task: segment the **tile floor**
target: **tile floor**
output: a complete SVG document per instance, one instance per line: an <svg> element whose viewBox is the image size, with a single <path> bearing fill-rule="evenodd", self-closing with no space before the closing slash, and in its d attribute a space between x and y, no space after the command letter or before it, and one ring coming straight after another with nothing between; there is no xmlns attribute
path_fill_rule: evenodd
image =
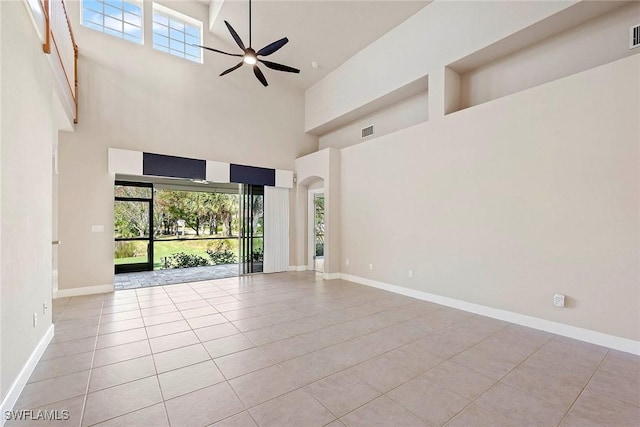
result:
<svg viewBox="0 0 640 427"><path fill-rule="evenodd" d="M38 420L31 425L76 426L334 426L635 426L640 421L640 358L635 356L344 281L324 281L313 272L273 274L123 291L106 294L54 300L56 334L20 397L15 409L69 410L70 420L47 423ZM10 420L7 427L29 424Z"/></svg>

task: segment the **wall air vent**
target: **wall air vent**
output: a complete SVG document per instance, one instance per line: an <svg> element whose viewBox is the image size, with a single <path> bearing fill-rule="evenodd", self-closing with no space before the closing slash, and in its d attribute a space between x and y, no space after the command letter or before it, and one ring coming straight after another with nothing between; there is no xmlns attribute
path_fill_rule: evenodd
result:
<svg viewBox="0 0 640 427"><path fill-rule="evenodd" d="M370 136L374 134L374 126L372 125L369 126L362 129L362 138L365 138Z"/></svg>
<svg viewBox="0 0 640 427"><path fill-rule="evenodd" d="M633 26L630 29L630 49L640 47L640 24Z"/></svg>

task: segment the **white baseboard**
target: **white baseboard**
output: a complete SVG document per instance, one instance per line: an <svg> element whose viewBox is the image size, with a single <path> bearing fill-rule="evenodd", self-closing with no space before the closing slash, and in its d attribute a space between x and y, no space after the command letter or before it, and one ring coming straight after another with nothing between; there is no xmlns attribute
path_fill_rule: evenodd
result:
<svg viewBox="0 0 640 427"><path fill-rule="evenodd" d="M295 266L291 265L293 266L289 266L289 271L306 271L307 267L304 265L299 266Z"/></svg>
<svg viewBox="0 0 640 427"><path fill-rule="evenodd" d="M323 273L323 279L326 280L332 280L339 279L343 276L342 275L341 273Z"/></svg>
<svg viewBox="0 0 640 427"><path fill-rule="evenodd" d="M4 425L5 421L5 411L9 411L12 410L41 357L54 336L54 325L52 324L37 345L15 380L13 382L0 405L0 427Z"/></svg>
<svg viewBox="0 0 640 427"><path fill-rule="evenodd" d="M114 284L108 284L106 285L100 285L84 287L73 288L65 289L58 289L53 296L54 299L57 298L69 297L87 295L103 293L107 293L114 292Z"/></svg>
<svg viewBox="0 0 640 427"><path fill-rule="evenodd" d="M586 342L634 354L640 355L640 342L629 339L603 333L535 317L473 303L403 287L343 273L339 276L345 280L389 291L422 300L428 301L469 312L548 332Z"/></svg>

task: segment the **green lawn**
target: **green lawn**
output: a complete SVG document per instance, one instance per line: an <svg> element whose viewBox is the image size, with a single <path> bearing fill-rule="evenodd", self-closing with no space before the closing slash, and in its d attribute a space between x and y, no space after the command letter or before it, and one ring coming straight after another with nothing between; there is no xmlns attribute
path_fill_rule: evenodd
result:
<svg viewBox="0 0 640 427"><path fill-rule="evenodd" d="M183 239L185 240L157 241L154 242L154 269L160 269L164 264L164 258L176 253L183 252L190 255L198 255L210 260L206 250L210 248L214 250L222 240L203 240ZM146 256L115 258L115 264L122 264L146 262ZM238 257L238 239L226 239L230 246L230 250Z"/></svg>

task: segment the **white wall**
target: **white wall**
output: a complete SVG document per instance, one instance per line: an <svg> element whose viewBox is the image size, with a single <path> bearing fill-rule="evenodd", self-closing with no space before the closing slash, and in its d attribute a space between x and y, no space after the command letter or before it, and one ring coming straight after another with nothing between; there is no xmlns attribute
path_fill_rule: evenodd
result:
<svg viewBox="0 0 640 427"><path fill-rule="evenodd" d="M428 74L431 99L433 85L431 75L447 64L451 63L573 5L576 1L541 2L537 1L522 2L464 1L457 2L445 1L434 1L402 24L383 36L351 58L338 68L306 91L305 108L305 130L315 129Z"/></svg>
<svg viewBox="0 0 640 427"><path fill-rule="evenodd" d="M352 275L593 330L633 340L640 340L639 240L640 216L638 165L640 130L640 55L634 56L409 128L341 151L341 181L340 209L342 258L350 258L351 265L341 270ZM567 294L568 304L564 310L552 306L552 295L557 292ZM408 278L408 269L413 270L413 278Z"/></svg>
<svg viewBox="0 0 640 427"><path fill-rule="evenodd" d="M236 63L236 59L205 51L204 65L194 63L151 49L151 3L145 1L146 45L141 46L109 36L81 26L78 21L79 2L70 2L69 9L80 49L79 72L80 113L76 133L60 135L59 193L60 235L59 288L64 289L113 284L113 177L107 171L107 148L111 147L275 168L293 170L295 158L317 149L317 138L303 133L303 92L281 81L276 72L265 72L271 86L265 88L256 80L250 68L244 67L224 77L217 77L220 72ZM206 22L209 8L203 2L161 2L188 15ZM205 45L220 46L220 40L206 32L204 40ZM91 233L91 225L104 225L105 233Z"/></svg>
<svg viewBox="0 0 640 427"><path fill-rule="evenodd" d="M0 340L2 347L0 362L0 400L5 398L7 392L30 356L51 325L51 309L43 315L42 307L43 301L51 308L52 177L51 162L53 138L52 99L53 89L49 66L23 1L2 2L0 4L0 100L1 105L0 126L0 210L2 217L0 224L0 283L2 283L0 299ZM37 312L39 320L36 328L32 324L32 315Z"/></svg>
<svg viewBox="0 0 640 427"><path fill-rule="evenodd" d="M640 23L640 2L633 2L626 6L615 9L611 12L522 50L463 74L461 81L461 106L465 108L563 77L601 65L638 53L638 49L629 50L629 28Z"/></svg>
<svg viewBox="0 0 640 427"><path fill-rule="evenodd" d="M338 148L342 148L363 142L372 137L362 138L361 130L366 127L372 125L374 126L374 133L373 137L383 136L428 120L428 92L424 91L413 95L401 101L374 113L368 115L340 128L320 136L319 139L319 150L329 147Z"/></svg>

